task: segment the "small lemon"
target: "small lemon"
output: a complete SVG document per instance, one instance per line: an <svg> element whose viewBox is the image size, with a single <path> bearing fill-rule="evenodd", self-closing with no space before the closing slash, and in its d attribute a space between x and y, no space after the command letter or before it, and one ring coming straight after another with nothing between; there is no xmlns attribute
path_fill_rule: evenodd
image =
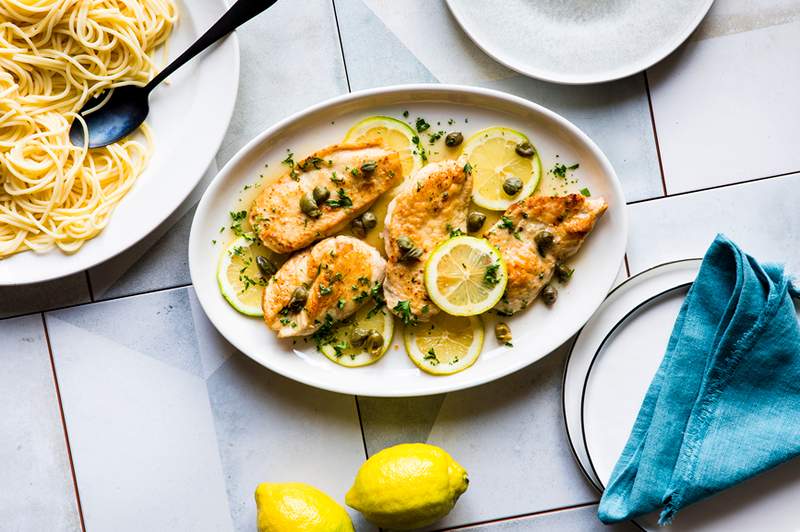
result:
<svg viewBox="0 0 800 532"><path fill-rule="evenodd" d="M362 513L371 522L380 527L401 530L407 530L426 526L442 518L451 511L460 495L466 491L468 484L467 472L447 452L436 446L416 443L398 445L382 450L367 460L359 470L353 485L346 495L346 504Z"/></svg>
<svg viewBox="0 0 800 532"><path fill-rule="evenodd" d="M355 532L347 511L326 494L310 485L302 483L260 483L255 492L257 511L257 528L259 532Z"/></svg>

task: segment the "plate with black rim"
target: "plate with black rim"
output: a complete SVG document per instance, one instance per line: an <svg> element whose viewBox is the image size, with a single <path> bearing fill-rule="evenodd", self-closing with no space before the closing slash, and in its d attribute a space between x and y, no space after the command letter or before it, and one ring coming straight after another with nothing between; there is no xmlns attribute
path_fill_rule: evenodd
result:
<svg viewBox="0 0 800 532"><path fill-rule="evenodd" d="M580 334L570 355L565 375L564 402L569 438L579 464L593 484L602 491L625 444L648 387L660 364L675 320L687 291L699 268L699 259L662 265L639 275L617 288ZM637 519L634 523L645 530L706 531L756 530L797 531L795 506L800 494L800 459L790 462L682 510L671 525L662 528L657 525L657 513ZM585 381L579 385L582 375Z"/></svg>

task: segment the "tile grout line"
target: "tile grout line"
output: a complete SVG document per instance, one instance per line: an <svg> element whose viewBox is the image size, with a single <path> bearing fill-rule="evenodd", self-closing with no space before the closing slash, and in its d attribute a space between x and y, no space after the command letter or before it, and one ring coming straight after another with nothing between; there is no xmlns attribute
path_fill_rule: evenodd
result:
<svg viewBox="0 0 800 532"><path fill-rule="evenodd" d="M461 530L465 530L472 527L530 518L531 517L538 517L565 511L575 510L597 505L599 501L592 501L594 502L582 503L535 512L517 515L501 518L475 522L457 526L452 528L437 529L433 532L448 532Z"/></svg>
<svg viewBox="0 0 800 532"><path fill-rule="evenodd" d="M343 44L343 42L340 25L338 20L338 16L336 8L336 0L331 0L333 10L334 18L337 29L337 35L340 46L340 50L341 54L348 92L352 92L347 65Z"/></svg>
<svg viewBox="0 0 800 532"><path fill-rule="evenodd" d="M82 531L86 532L84 517L77 479L69 437L57 375L55 365L53 352L48 329L44 313L40 313L50 360L53 380L56 394L65 442L76 499L81 527Z"/></svg>
<svg viewBox="0 0 800 532"><path fill-rule="evenodd" d="M362 438L362 442L366 459L369 459L369 455L367 445L364 428L362 416L360 411L360 407L358 397L354 395L354 402L355 400L357 414Z"/></svg>
<svg viewBox="0 0 800 532"><path fill-rule="evenodd" d="M90 277L89 271L88 269L84 271L88 290L91 302L92 302L96 301Z"/></svg>
<svg viewBox="0 0 800 532"><path fill-rule="evenodd" d="M656 149L664 197L668 195L660 146L657 130L651 93L646 69L643 74L648 103L649 111Z"/></svg>
<svg viewBox="0 0 800 532"><path fill-rule="evenodd" d="M710 191L720 189L750 184L777 178L795 175L800 175L800 171L796 170L777 174L728 183L674 193L663 196L647 198L625 202L629 206L654 201L669 199L681 196Z"/></svg>

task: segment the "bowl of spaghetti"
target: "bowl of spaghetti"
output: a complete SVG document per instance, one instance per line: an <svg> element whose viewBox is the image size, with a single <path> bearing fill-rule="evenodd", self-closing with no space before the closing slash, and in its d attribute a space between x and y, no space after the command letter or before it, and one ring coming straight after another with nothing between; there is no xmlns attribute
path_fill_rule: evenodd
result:
<svg viewBox="0 0 800 532"><path fill-rule="evenodd" d="M145 85L168 61L169 55L179 53L226 10L222 0L195 0L181 4L173 0L0 0L0 285L28 283L58 277L84 269L117 254L144 237L175 210L200 179L219 146L231 115L238 82L238 49L234 36L171 78L153 94L150 119L132 135L106 147L93 149L71 145L68 133L76 114L90 99L110 89L130 84Z"/></svg>

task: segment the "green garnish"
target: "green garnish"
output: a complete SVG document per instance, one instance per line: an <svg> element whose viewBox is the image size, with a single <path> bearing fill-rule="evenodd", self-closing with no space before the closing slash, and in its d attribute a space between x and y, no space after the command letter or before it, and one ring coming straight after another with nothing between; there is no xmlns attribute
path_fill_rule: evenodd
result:
<svg viewBox="0 0 800 532"><path fill-rule="evenodd" d="M487 266L485 271L483 279L484 284L491 288L497 285L500 281L498 274L500 263L494 263Z"/></svg>
<svg viewBox="0 0 800 532"><path fill-rule="evenodd" d="M588 188L584 187L579 191L582 195L586 197L590 197L591 195L591 194Z"/></svg>
<svg viewBox="0 0 800 532"><path fill-rule="evenodd" d="M418 132L423 132L429 129L430 128L430 124L424 119L420 117L418 117L415 122L415 126Z"/></svg>
<svg viewBox="0 0 800 532"><path fill-rule="evenodd" d="M411 310L410 302L406 300L402 300L397 303L393 309L399 316L402 322L406 325L416 325L417 321Z"/></svg>
<svg viewBox="0 0 800 532"><path fill-rule="evenodd" d="M335 199L331 199L327 200L326 204L334 208L340 208L349 207L353 205L351 198L347 194L343 188L339 188L337 192L339 198Z"/></svg>

